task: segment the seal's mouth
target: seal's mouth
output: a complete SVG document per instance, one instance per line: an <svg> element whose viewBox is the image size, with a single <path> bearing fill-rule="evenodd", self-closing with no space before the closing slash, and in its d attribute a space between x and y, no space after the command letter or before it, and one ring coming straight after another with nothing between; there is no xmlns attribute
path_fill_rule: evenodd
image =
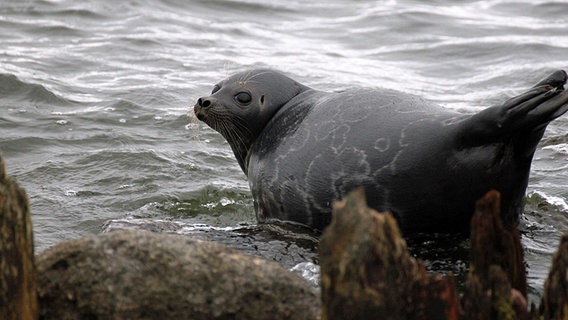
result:
<svg viewBox="0 0 568 320"><path fill-rule="evenodd" d="M194 107L194 113L198 119L199 120L205 122L206 122L206 115L203 109L199 104L195 104Z"/></svg>

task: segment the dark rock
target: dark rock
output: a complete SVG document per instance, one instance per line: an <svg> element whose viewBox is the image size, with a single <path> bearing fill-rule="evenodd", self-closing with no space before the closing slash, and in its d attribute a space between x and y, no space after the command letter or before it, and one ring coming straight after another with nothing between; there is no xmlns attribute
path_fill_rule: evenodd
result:
<svg viewBox="0 0 568 320"><path fill-rule="evenodd" d="M306 281L275 263L243 254L218 244L191 239L186 236L158 234L142 231L124 230L62 243L46 251L38 257L40 315L42 319L273 319L315 319L319 317L320 307L319 298Z"/></svg>

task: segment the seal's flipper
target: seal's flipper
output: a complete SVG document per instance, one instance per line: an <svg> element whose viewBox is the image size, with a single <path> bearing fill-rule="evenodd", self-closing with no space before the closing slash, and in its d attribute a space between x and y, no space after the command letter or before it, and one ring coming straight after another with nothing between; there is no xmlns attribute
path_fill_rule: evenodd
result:
<svg viewBox="0 0 568 320"><path fill-rule="evenodd" d="M549 85L558 88L563 88L563 85L566 83L567 79L567 73L563 70L558 70L553 73L535 85L534 87L544 86L545 85Z"/></svg>
<svg viewBox="0 0 568 320"><path fill-rule="evenodd" d="M500 106L494 106L486 109L464 121L459 127L458 144L461 148L473 147L508 140L517 136L527 138L533 133L538 135L538 139L528 139L539 141L542 131L548 123L568 111L568 93L563 87L567 80L566 71L560 70L553 73L526 92L516 97L510 99ZM531 149L534 146L526 146Z"/></svg>

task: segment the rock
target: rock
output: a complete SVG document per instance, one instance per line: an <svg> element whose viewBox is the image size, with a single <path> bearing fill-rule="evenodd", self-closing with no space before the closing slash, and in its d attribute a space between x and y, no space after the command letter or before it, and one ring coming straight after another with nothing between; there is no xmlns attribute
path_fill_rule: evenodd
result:
<svg viewBox="0 0 568 320"><path fill-rule="evenodd" d="M18 320L37 319L36 274L34 261L33 238L28 199L25 191L7 176L3 160L0 156L0 318Z"/></svg>
<svg viewBox="0 0 568 320"><path fill-rule="evenodd" d="M318 250L319 238L320 234L315 234L313 230L290 224L264 224L242 225L235 227L222 227L184 221L170 221L154 219L130 219L116 219L107 221L103 227L101 232L107 232L119 230L143 230L161 233L169 233L185 235L195 239L219 243L243 253L276 262L290 269L301 263L308 262L319 263Z"/></svg>
<svg viewBox="0 0 568 320"><path fill-rule="evenodd" d="M42 319L273 319L315 319L319 317L320 307L319 298L306 281L276 263L242 254L218 244L192 239L186 236L161 234L142 231L122 230L62 243L46 251L38 257L40 315Z"/></svg>

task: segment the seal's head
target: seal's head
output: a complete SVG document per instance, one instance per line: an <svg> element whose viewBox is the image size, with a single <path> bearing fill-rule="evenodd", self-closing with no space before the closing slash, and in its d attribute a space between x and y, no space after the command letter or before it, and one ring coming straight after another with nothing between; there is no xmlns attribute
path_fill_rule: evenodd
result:
<svg viewBox="0 0 568 320"><path fill-rule="evenodd" d="M223 135L230 145L243 171L247 174L247 155L251 145L277 111L294 97L308 88L281 73L268 69L256 69L235 74L220 82L214 86L211 95L199 98L194 107L196 117Z"/></svg>

